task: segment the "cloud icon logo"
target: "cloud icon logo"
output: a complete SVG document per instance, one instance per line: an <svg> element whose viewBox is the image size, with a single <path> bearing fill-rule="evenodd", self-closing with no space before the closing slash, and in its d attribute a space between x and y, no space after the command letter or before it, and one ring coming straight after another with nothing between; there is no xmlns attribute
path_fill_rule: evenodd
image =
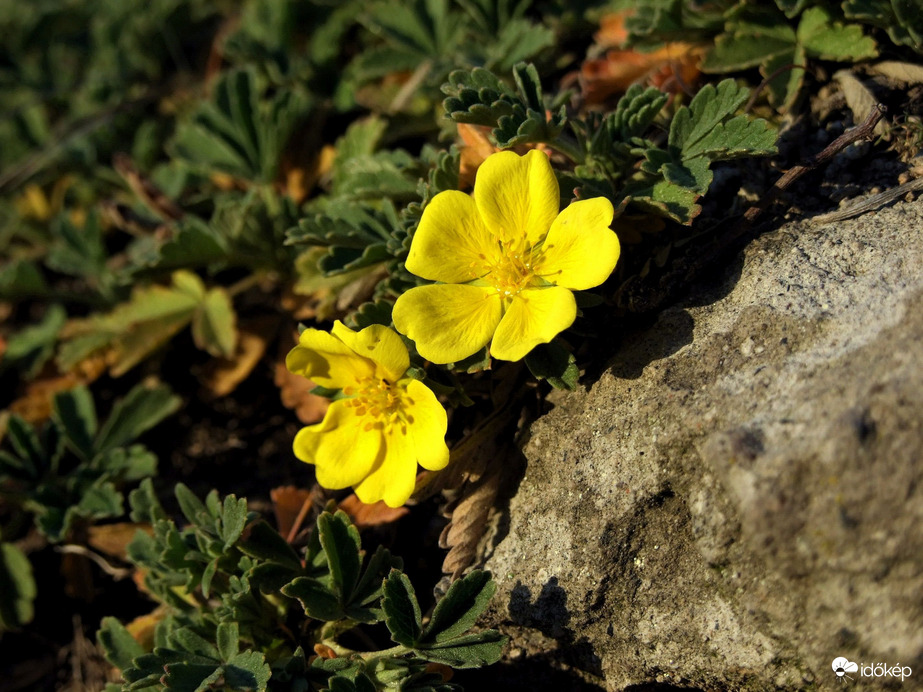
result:
<svg viewBox="0 0 923 692"><path fill-rule="evenodd" d="M832 668L838 678L847 677L846 673L853 673L857 672L859 667L857 663L851 662L846 657L836 657L832 663Z"/></svg>

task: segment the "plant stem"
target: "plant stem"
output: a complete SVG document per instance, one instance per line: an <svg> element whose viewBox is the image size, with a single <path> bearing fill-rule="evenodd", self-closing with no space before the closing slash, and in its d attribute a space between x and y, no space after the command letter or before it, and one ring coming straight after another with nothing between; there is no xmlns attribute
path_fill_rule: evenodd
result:
<svg viewBox="0 0 923 692"><path fill-rule="evenodd" d="M548 146L571 159L574 163L581 164L585 162L586 154L578 145L578 142L566 136L559 136L553 140L546 142Z"/></svg>

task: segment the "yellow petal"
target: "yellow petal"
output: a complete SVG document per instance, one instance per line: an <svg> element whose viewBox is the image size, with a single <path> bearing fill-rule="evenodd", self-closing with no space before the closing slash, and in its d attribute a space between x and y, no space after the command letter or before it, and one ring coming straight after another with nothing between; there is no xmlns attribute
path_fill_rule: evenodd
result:
<svg viewBox="0 0 923 692"><path fill-rule="evenodd" d="M499 359L513 361L522 359L537 345L550 342L556 335L571 325L576 317L576 303L572 293L567 289L560 287L525 289L513 299L497 328L490 350L492 356Z"/></svg>
<svg viewBox="0 0 923 692"><path fill-rule="evenodd" d="M620 248L617 235L609 228L615 211L607 198L600 197L574 202L560 213L553 223L541 248L541 256L535 267L535 273L553 284L576 290L588 289L602 284L612 272L619 257Z"/></svg>
<svg viewBox="0 0 923 692"><path fill-rule="evenodd" d="M445 467L449 460L449 450L445 442L447 426L447 418L445 410L431 390L420 381L412 380L407 386L407 394L405 401L408 430L414 445L417 463L424 468L435 471Z"/></svg>
<svg viewBox="0 0 923 692"><path fill-rule="evenodd" d="M324 488L339 489L355 485L368 475L378 461L382 453L383 433L378 427L367 431L363 427L365 419L355 414L356 408L347 405L348 400L339 400L331 404L322 423L302 428L296 436L293 445L296 458L315 465L317 482Z"/></svg>
<svg viewBox="0 0 923 692"><path fill-rule="evenodd" d="M483 267L487 258L494 258L498 253L498 240L484 225L475 202L470 196L458 191L443 191L435 196L425 208L420 223L413 237L406 265L408 271L425 279L447 283L464 283L472 280L485 273Z"/></svg>
<svg viewBox="0 0 923 692"><path fill-rule="evenodd" d="M360 380L370 378L374 373L374 363L359 356L339 339L329 333L314 329L306 329L299 338L299 343L289 353L286 358L286 368L292 372L309 378L322 387L335 389L357 384Z"/></svg>
<svg viewBox="0 0 923 692"><path fill-rule="evenodd" d="M410 289L399 297L394 306L392 316L396 328L415 342L418 352L429 361L442 364L459 361L475 353L488 343L502 316L500 298L492 287L465 285L435 284Z"/></svg>
<svg viewBox="0 0 923 692"><path fill-rule="evenodd" d="M332 333L357 354L374 362L377 366L375 376L393 383L402 378L409 365L409 355L406 347L398 334L388 327L380 325L371 325L356 333L338 320L334 324Z"/></svg>
<svg viewBox="0 0 923 692"><path fill-rule="evenodd" d="M414 489L417 467L413 444L407 433L406 428L400 425L393 425L384 434L384 453L381 460L366 478L354 488L357 497L364 503L370 504L382 500L390 507L398 507L406 503Z"/></svg>
<svg viewBox="0 0 923 692"><path fill-rule="evenodd" d="M547 232L558 213L560 202L559 186L547 156L540 151L532 150L522 157L510 151L499 152L489 157L478 170L474 192L474 199L488 229L505 241L520 240L525 236L532 245L539 242Z"/></svg>

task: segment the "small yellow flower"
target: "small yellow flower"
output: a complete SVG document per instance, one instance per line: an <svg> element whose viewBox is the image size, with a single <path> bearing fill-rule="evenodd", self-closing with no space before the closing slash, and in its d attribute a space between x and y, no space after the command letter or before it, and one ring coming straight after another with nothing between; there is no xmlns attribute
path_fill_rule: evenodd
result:
<svg viewBox="0 0 923 692"><path fill-rule="evenodd" d="M497 359L514 361L525 357L535 346L548 342L574 322L577 307L572 291L596 287L609 277L619 257L619 239L609 227L615 214L611 203L603 197L574 202L559 213L559 187L546 154L534 150L521 157L509 150L491 155L479 168L472 197L458 191L442 191L427 205L413 240L405 267L417 276L440 283L412 288L397 299L392 315L396 328L414 341L421 356L437 364L461 361L490 343L490 354Z"/></svg>
<svg viewBox="0 0 923 692"><path fill-rule="evenodd" d="M321 387L341 390L345 397L332 402L322 422L304 428L296 435L293 446L295 454L301 460L315 465L317 482L324 487L336 490L352 486L363 503L373 503L383 499L391 508L403 505L413 492L418 463L428 470L441 470L449 462L449 451L444 439L447 427L446 412L431 390L419 381L404 377L409 365L408 352L399 335L388 327L374 325L356 332L337 321L330 333L314 329L306 329L286 359L286 366L292 372L309 378Z"/></svg>

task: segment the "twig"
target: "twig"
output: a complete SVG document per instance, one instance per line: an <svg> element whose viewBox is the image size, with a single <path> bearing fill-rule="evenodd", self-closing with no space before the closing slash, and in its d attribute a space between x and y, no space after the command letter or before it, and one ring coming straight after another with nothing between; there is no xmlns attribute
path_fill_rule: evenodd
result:
<svg viewBox="0 0 923 692"><path fill-rule="evenodd" d="M923 190L923 176L893 188L872 196L847 208L813 217L810 221L815 224L826 224L851 218L865 212L875 210L897 200L912 191Z"/></svg>
<svg viewBox="0 0 923 692"><path fill-rule="evenodd" d="M863 123L845 132L831 143L821 152L803 164L795 166L780 177L773 187L763 196L757 204L751 207L745 212L743 220L744 225L752 224L769 205L778 198L780 194L805 173L828 162L837 154L852 143L871 137L875 127L888 110L883 104L877 104L871 111Z"/></svg>
<svg viewBox="0 0 923 692"><path fill-rule="evenodd" d="M55 547L55 551L64 554L77 554L89 559L94 562L107 574L116 580L120 580L129 576L133 573L134 569L116 567L109 562L99 554L83 546L75 544L66 544Z"/></svg>

